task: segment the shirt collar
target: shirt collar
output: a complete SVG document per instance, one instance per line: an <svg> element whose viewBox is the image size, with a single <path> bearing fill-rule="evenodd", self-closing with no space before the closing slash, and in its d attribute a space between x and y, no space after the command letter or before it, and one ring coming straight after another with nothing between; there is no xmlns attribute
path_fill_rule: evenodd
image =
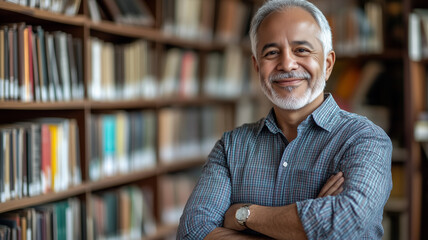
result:
<svg viewBox="0 0 428 240"><path fill-rule="evenodd" d="M333 97L329 92L324 95L324 100L322 104L311 114L307 117L309 118L304 121L305 122L310 118L312 118L314 123L327 131L331 131L333 127L334 120L337 115L337 113L340 109ZM276 122L276 118L275 113L273 107L267 116L264 121L261 121L259 126L258 133L260 133L262 129L266 126L271 133L275 134L281 131Z"/></svg>

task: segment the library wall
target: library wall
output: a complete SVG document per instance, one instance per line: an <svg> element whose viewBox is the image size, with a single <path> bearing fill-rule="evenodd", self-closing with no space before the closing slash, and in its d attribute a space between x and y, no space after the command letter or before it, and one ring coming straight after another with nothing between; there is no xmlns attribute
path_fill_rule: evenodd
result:
<svg viewBox="0 0 428 240"><path fill-rule="evenodd" d="M271 106L260 91L257 75L252 68L248 30L251 17L264 0L2 0L0 6L0 235L25 239L99 239L104 238L169 239L174 237L180 215L210 150L224 132L244 123L256 121L267 114ZM423 239L428 233L423 227L427 222L427 151L428 128L426 83L428 51L428 5L421 0L315 0L316 4L328 18L333 30L333 44L337 57L333 73L327 84L327 89L343 109L365 115L385 130L393 142L392 174L394 186L384 212L385 239Z"/></svg>

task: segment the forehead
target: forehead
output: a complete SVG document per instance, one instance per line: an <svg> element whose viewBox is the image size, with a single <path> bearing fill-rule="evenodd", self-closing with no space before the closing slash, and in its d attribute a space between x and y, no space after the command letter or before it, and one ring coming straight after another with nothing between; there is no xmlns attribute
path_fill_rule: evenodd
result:
<svg viewBox="0 0 428 240"><path fill-rule="evenodd" d="M320 28L316 21L310 13L299 7L292 7L269 14L261 23L257 31L257 35L258 41L257 48L263 45L267 42L277 42L282 40L293 41L299 41L303 40L313 42L313 45L319 37L320 33Z"/></svg>

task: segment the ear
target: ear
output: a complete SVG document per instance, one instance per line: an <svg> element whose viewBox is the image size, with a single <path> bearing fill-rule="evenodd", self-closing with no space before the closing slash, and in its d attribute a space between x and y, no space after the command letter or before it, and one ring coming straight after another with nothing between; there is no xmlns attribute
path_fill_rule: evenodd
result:
<svg viewBox="0 0 428 240"><path fill-rule="evenodd" d="M334 51L330 51L327 56L326 59L325 63L326 65L326 80L325 78L326 82L329 78L333 69L334 64L336 59L336 56Z"/></svg>
<svg viewBox="0 0 428 240"><path fill-rule="evenodd" d="M256 72L259 73L259 67L256 59L253 54L252 59L253 66Z"/></svg>

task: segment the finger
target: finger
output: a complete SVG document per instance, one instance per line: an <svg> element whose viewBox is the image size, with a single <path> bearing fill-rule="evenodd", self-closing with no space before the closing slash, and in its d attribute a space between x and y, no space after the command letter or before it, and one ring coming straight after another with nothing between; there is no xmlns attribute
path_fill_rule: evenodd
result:
<svg viewBox="0 0 428 240"><path fill-rule="evenodd" d="M318 196L320 197L325 196L325 194L335 183L338 180L343 176L343 173L341 172L338 173L332 176L328 179L326 184L323 187L320 192Z"/></svg>
<svg viewBox="0 0 428 240"><path fill-rule="evenodd" d="M335 192L331 194L331 196L335 196L341 193L341 191L342 193L344 189L342 188L344 187L340 187L340 188L335 191Z"/></svg>
<svg viewBox="0 0 428 240"><path fill-rule="evenodd" d="M344 178L342 177L336 181L326 192L324 195L325 196L331 195L335 193L341 186L342 188L342 186L344 182Z"/></svg>

